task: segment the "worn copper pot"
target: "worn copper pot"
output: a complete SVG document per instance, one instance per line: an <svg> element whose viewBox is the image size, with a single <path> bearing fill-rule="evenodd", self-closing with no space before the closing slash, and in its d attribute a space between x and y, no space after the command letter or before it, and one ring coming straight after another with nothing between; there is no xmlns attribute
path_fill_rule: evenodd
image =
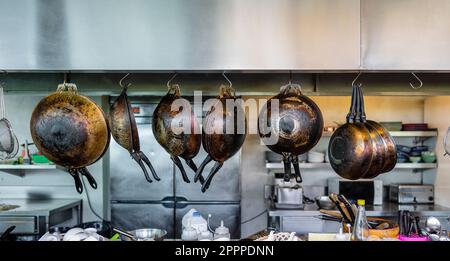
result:
<svg viewBox="0 0 450 261"><path fill-rule="evenodd" d="M74 178L77 191L82 194L83 189L79 174L85 176L93 188L97 188L97 184L95 180L86 168L100 159L106 151L109 145L110 137L110 133L107 119L103 111L94 101L87 97L78 94L75 84L64 83L59 85L56 92L42 99L37 105L32 114L30 125L31 134L34 142L39 150L50 160L59 165L67 168L72 177Z"/></svg>
<svg viewBox="0 0 450 261"><path fill-rule="evenodd" d="M328 151L330 159L330 163L335 172L342 177L353 180L361 178L373 178L382 173L392 170L396 162L396 153L394 141L387 131L382 126L375 122L366 120L362 90L360 86L353 86L352 101L349 114L347 116L347 123L339 127L333 134L330 140Z"/></svg>
<svg viewBox="0 0 450 261"><path fill-rule="evenodd" d="M203 124L202 139L203 147L208 154L198 169L194 178L194 181L201 179L202 173L206 165L213 160L216 162L202 185L202 192L205 192L209 187L214 176L223 165L225 161L233 156L239 151L245 140L247 130L245 113L243 107L239 104L230 109L227 105L227 101L236 101L235 91L230 86L222 86L220 90L220 94L214 103L206 114Z"/></svg>
<svg viewBox="0 0 450 261"><path fill-rule="evenodd" d="M189 183L190 181L182 164L179 157L183 158L188 166L195 172L197 168L192 159L198 154L201 144L201 137L200 128L189 101L181 97L180 93L180 89L178 85L171 85L167 94L163 97L153 113L153 122L152 127L154 135L159 144L170 154L172 160L180 170L184 181ZM201 184L204 181L201 176Z"/></svg>
<svg viewBox="0 0 450 261"><path fill-rule="evenodd" d="M301 85L288 83L290 84L280 87L280 93L268 100L267 105L261 110L258 123L259 127L259 134L263 141L269 149L279 154L283 155L283 159L285 172L285 180L290 180L291 164L293 164L297 182L302 182L298 161L298 155L305 153L315 146L322 136L323 128L323 119L321 111L315 102L301 93ZM272 115L276 101L279 105L278 115ZM271 142L270 137L278 137L277 142Z"/></svg>
<svg viewBox="0 0 450 261"><path fill-rule="evenodd" d="M132 158L138 163L142 170L146 179L151 184L152 180L149 175L147 170L144 165L144 163L148 166L154 179L158 181L160 180L149 159L141 150L138 130L133 111L127 95L127 90L130 84L122 85L123 89L119 96L110 107L109 116L109 121L110 123L112 136L119 145L128 150Z"/></svg>

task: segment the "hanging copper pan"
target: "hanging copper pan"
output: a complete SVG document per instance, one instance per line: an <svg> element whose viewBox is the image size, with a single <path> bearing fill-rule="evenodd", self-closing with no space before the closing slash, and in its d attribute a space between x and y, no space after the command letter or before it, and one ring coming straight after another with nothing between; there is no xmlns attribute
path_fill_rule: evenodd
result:
<svg viewBox="0 0 450 261"><path fill-rule="evenodd" d="M322 136L323 128L323 119L321 111L315 102L301 93L301 85L289 83L290 84L280 87L280 93L268 100L266 106L261 110L258 123L259 135L266 142L268 137L278 137L278 141L274 144L265 144L269 149L279 154L283 155L285 173L284 177L286 181L290 179L291 169L291 163L294 168L296 180L298 183L302 182L298 160L298 155L305 153L315 146ZM277 100L279 104L279 116L272 115L272 103Z"/></svg>
<svg viewBox="0 0 450 261"><path fill-rule="evenodd" d="M202 173L206 165L213 160L216 162L202 185L202 192L204 192L208 189L213 178L223 165L226 160L230 158L238 152L242 146L245 140L247 129L246 123L247 124L243 108L240 106L234 106L234 108L228 108L227 104L227 100L235 101L238 98L236 98L234 89L229 86L222 86L216 102L209 110L206 114L203 124L202 140L203 146L208 155L199 167L194 178L194 183L201 179ZM232 133L227 133L227 126L232 126L233 128Z"/></svg>
<svg viewBox="0 0 450 261"><path fill-rule="evenodd" d="M131 84L122 85L122 81L130 74L128 74L122 78L119 84L123 89L120 95L110 107L109 118L112 136L119 145L128 150L132 158L138 163L142 170L146 179L149 183L153 182L149 175L147 170L144 165L144 163L148 166L154 179L158 181L160 180L149 159L141 150L138 130L133 111L127 95L127 89Z"/></svg>
<svg viewBox="0 0 450 261"><path fill-rule="evenodd" d="M185 182L189 183L190 181L179 157L183 158L188 166L194 171L197 171L197 167L192 159L198 154L201 144L201 139L200 128L189 101L181 97L180 93L180 89L178 85L172 85L168 84L168 93L163 97L153 113L152 127L154 135L159 144L171 155L171 159L179 169ZM189 131L184 132L185 122L188 122ZM204 182L203 177L199 176L202 184ZM176 108L171 107L177 102Z"/></svg>
<svg viewBox="0 0 450 261"><path fill-rule="evenodd" d="M96 162L104 155L109 145L110 137L110 133L107 119L103 111L94 101L87 97L79 94L75 84L64 83L59 85L56 92L42 99L37 105L32 114L30 125L31 134L34 142L39 150L50 160L59 165L67 168L70 175L74 178L77 191L82 194L83 189L79 174L85 176L92 187L97 189L97 184L95 180L89 172L86 167Z"/></svg>

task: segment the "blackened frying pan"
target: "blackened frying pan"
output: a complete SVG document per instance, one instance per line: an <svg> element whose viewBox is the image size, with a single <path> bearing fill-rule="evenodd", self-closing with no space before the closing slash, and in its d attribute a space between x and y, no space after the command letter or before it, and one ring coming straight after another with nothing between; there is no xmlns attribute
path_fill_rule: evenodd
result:
<svg viewBox="0 0 450 261"><path fill-rule="evenodd" d="M160 180L149 159L140 149L140 141L137 126L132 108L127 95L127 89L131 84L122 85L123 89L120 95L110 107L109 118L110 125L112 136L119 145L128 150L132 158L138 163L142 170L146 179L149 183L153 183L144 164L144 163L148 166L154 179L158 181Z"/></svg>
<svg viewBox="0 0 450 261"><path fill-rule="evenodd" d="M77 191L82 194L83 188L79 175L81 174L86 177L91 187L97 188L97 184L95 180L89 172L86 167L98 161L104 154L107 150L110 140L110 132L107 119L102 109L94 101L87 97L79 94L75 84L64 83L59 85L56 92L44 98L38 103L33 112L30 123L31 135L36 146L43 155L53 162L59 165L67 168L69 173L74 179Z"/></svg>

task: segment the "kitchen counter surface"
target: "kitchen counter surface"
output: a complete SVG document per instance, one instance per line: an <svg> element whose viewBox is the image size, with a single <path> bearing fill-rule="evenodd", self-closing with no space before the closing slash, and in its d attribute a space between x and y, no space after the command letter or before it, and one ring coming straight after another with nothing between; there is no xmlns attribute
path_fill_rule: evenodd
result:
<svg viewBox="0 0 450 261"><path fill-rule="evenodd" d="M378 206L366 206L366 212L368 216L376 216L380 217L385 216L397 216L399 210L409 210L417 215L426 216L450 216L450 208L438 205L429 204L415 205L401 205L396 203L390 202L386 202L382 205ZM288 216L292 217L299 216L311 216L320 215L319 209L316 204L306 204L304 209L278 209L273 206L274 205L267 201L267 208L269 216L275 217L276 216Z"/></svg>
<svg viewBox="0 0 450 261"><path fill-rule="evenodd" d="M0 199L0 204L15 205L20 206L17 208L5 211L0 211L0 216L19 215L34 215L47 216L57 211L66 209L81 205L81 199Z"/></svg>

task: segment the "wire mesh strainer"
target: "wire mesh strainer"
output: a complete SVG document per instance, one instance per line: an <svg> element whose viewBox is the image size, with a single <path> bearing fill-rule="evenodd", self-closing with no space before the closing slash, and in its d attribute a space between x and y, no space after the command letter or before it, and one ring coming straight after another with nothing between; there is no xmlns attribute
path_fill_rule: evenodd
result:
<svg viewBox="0 0 450 261"><path fill-rule="evenodd" d="M6 159L13 158L18 152L19 146L17 138L14 133L11 126L10 122L6 119L4 94L3 93L3 87L0 87L0 159Z"/></svg>

